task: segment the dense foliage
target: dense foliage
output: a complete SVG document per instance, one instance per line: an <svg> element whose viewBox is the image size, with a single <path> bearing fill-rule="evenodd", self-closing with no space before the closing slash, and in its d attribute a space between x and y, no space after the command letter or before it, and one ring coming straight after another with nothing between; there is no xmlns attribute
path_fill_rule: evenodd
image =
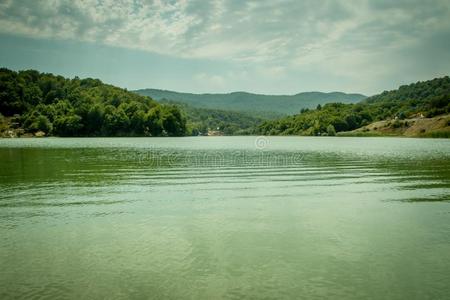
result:
<svg viewBox="0 0 450 300"><path fill-rule="evenodd" d="M431 117L442 114L449 113L450 107L450 77L447 76L427 81L419 82L413 84L400 86L399 89L391 91L384 91L383 93L370 97L361 103L369 105L379 119L384 119L395 116L402 118L408 117L421 112L425 117Z"/></svg>
<svg viewBox="0 0 450 300"><path fill-rule="evenodd" d="M337 132L353 130L375 121L390 119L402 119L422 116L427 117L431 117L442 114L450 113L450 78L448 76L427 81L419 82L405 86L401 86L398 90L386 91L356 104L329 103L322 106L318 105L314 110L303 109L300 114L270 121L263 122L257 129L257 133L261 134L276 135L333 135Z"/></svg>
<svg viewBox="0 0 450 300"><path fill-rule="evenodd" d="M186 104L165 100L161 100L161 103L166 103L178 106L186 115L188 132L192 135L206 135L210 131L219 131L225 135L243 135L252 134L257 125L258 125L266 119L265 117L258 114L251 115L247 113L213 109L197 108Z"/></svg>
<svg viewBox="0 0 450 300"><path fill-rule="evenodd" d="M181 136L186 134L186 122L184 117L176 106L160 104L148 97L138 95L123 89L105 84L97 79L80 79L76 77L71 79L31 70L17 72L2 68L0 72L0 113L7 117L16 115L15 119L24 130L28 132L44 131L47 135L71 136Z"/></svg>

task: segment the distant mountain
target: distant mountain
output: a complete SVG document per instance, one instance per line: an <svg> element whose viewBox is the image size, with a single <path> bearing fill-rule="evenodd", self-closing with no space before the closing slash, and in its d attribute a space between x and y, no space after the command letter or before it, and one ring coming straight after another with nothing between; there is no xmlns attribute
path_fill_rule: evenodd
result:
<svg viewBox="0 0 450 300"><path fill-rule="evenodd" d="M156 100L170 100L188 104L194 107L201 108L228 110L244 112L270 112L284 114L294 114L299 113L301 109L308 108L315 108L318 104L322 105L333 102L350 103L356 103L366 98L366 96L359 94L348 94L340 92L323 93L321 92L306 92L293 95L271 95L255 94L244 92L236 92L225 94L201 94L183 93L171 91L155 89L143 89L134 91L140 95L149 96Z"/></svg>

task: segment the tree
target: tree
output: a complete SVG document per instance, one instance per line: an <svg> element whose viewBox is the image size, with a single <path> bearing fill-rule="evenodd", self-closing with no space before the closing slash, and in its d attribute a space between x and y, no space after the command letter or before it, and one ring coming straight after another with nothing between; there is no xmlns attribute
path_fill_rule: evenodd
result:
<svg viewBox="0 0 450 300"><path fill-rule="evenodd" d="M97 104L92 107L91 108L88 113L86 119L86 126L87 132L88 132L93 135L96 135L101 132L101 129L103 125L104 117L104 111L102 106L98 104Z"/></svg>
<svg viewBox="0 0 450 300"><path fill-rule="evenodd" d="M162 122L162 111L160 106L157 106L153 108L147 113L145 120L145 127L148 135L155 136L160 136L162 133L164 129Z"/></svg>
<svg viewBox="0 0 450 300"><path fill-rule="evenodd" d="M73 114L74 115L66 115L57 117L54 123L54 133L60 136L76 136L80 135L80 132L82 128L81 119L81 117L77 115Z"/></svg>
<svg viewBox="0 0 450 300"><path fill-rule="evenodd" d="M130 130L134 132L135 134L139 135L143 134L145 129L146 115L144 111L142 110L136 110L132 115L130 119Z"/></svg>
<svg viewBox="0 0 450 300"><path fill-rule="evenodd" d="M330 136L335 136L336 134L336 132L334 127L331 123L329 126L328 124L327 131L327 135Z"/></svg>
<svg viewBox="0 0 450 300"><path fill-rule="evenodd" d="M169 106L164 106L162 118L162 124L164 129L169 136L183 136L186 131L186 121L179 110L175 106L171 105Z"/></svg>
<svg viewBox="0 0 450 300"><path fill-rule="evenodd" d="M47 134L51 133L53 127L52 124L47 117L39 114L32 114L32 115L28 117L25 123L26 124L26 128L29 132L33 132L42 131L46 133Z"/></svg>
<svg viewBox="0 0 450 300"><path fill-rule="evenodd" d="M123 133L128 131L129 123L129 118L121 108L116 108L110 105L105 109L104 122L104 127L107 133L111 135L119 135Z"/></svg>

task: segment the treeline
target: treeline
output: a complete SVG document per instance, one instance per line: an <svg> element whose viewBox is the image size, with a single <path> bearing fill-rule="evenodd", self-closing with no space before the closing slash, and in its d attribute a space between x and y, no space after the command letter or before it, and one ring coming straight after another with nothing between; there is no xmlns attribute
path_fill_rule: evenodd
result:
<svg viewBox="0 0 450 300"><path fill-rule="evenodd" d="M186 119L180 110L174 105L168 105L160 104L148 97L135 94L124 89L105 84L97 79L80 79L76 77L72 79L67 79L63 77L31 70L15 72L1 67L0 72L0 114L11 119L14 127L21 127L27 132L34 133L42 130L46 135L67 136L182 136L187 134Z"/></svg>
<svg viewBox="0 0 450 300"><path fill-rule="evenodd" d="M402 119L416 117L432 117L437 115L450 113L450 77L445 77L403 86L396 90L390 91L386 91L378 95L370 97L356 104L352 104L330 103L323 106L319 105L313 110L303 109L299 114L275 120L263 122L256 130L257 134L276 135L335 135L337 132L353 130L369 124L376 121L390 119Z"/></svg>
<svg viewBox="0 0 450 300"><path fill-rule="evenodd" d="M197 108L187 104L164 99L159 102L163 103L175 105L179 107L179 109L183 111L186 117L188 133L191 135L203 135L207 134L209 130L218 131L225 135L248 135L254 133L255 128L268 118L262 113L255 113L253 116L247 113L224 110L217 109Z"/></svg>

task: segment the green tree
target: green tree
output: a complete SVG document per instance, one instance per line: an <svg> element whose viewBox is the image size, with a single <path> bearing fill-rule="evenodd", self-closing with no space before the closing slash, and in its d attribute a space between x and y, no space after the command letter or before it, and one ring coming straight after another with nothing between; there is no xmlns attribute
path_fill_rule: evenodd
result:
<svg viewBox="0 0 450 300"><path fill-rule="evenodd" d="M51 133L53 127L52 124L46 116L41 115L37 113L36 113L29 115L25 122L25 124L27 131L32 132L42 131L46 133L47 134Z"/></svg>
<svg viewBox="0 0 450 300"><path fill-rule="evenodd" d="M164 106L162 118L162 124L164 129L169 136L181 136L185 134L186 130L186 121L179 110L175 106L172 105L168 106Z"/></svg>
<svg viewBox="0 0 450 300"><path fill-rule="evenodd" d="M149 111L146 116L145 123L145 127L148 135L154 136L158 136L162 135L164 128L162 122L162 111L161 106L157 106L149 110Z"/></svg>
<svg viewBox="0 0 450 300"><path fill-rule="evenodd" d="M328 124L327 131L327 135L330 136L335 136L336 134L336 132L334 127L331 123L329 126Z"/></svg>
<svg viewBox="0 0 450 300"><path fill-rule="evenodd" d="M98 104L95 104L89 111L86 118L86 122L87 132L91 134L92 135L98 135L101 131L101 129L103 126L104 111L102 106Z"/></svg>
<svg viewBox="0 0 450 300"><path fill-rule="evenodd" d="M65 115L57 117L54 123L54 133L60 136L79 136L82 128L81 117L77 115L73 114L74 115Z"/></svg>

